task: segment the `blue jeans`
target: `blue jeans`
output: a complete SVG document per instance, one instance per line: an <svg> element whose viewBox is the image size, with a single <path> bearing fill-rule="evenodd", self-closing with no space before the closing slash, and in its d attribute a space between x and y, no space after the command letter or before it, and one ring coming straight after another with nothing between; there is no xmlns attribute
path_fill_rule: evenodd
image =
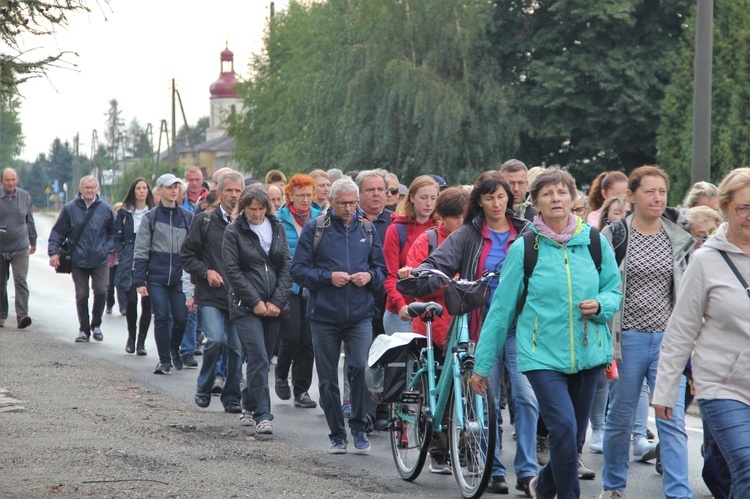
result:
<svg viewBox="0 0 750 499"><path fill-rule="evenodd" d="M591 426L592 430L604 430L609 388L605 370L603 369L597 379L597 383L595 393L590 419Z"/></svg>
<svg viewBox="0 0 750 499"><path fill-rule="evenodd" d="M183 356L187 354L193 355L196 348L197 313L197 309L194 311L188 311L187 318L187 322L180 348L180 352Z"/></svg>
<svg viewBox="0 0 750 499"><path fill-rule="evenodd" d="M580 486L578 474L578 450L584 439L593 401L598 376L601 372L602 366L570 374L549 370L533 370L525 373L536 395L540 412L549 432L550 461L540 469L537 481L537 497L556 497L560 499L576 499L580 497Z"/></svg>
<svg viewBox="0 0 750 499"><path fill-rule="evenodd" d="M226 382L221 395L222 404L226 407L229 402L240 402L240 384L242 377L242 349L235 324L230 319L229 312L208 306L201 307L204 321L206 341L202 363L197 382L197 393L210 394L215 380L218 374L218 362L223 351L228 351L228 363L230 367L227 371Z"/></svg>
<svg viewBox="0 0 750 499"><path fill-rule="evenodd" d="M372 342L372 323L370 318L351 325L340 325L311 321L311 325L316 367L319 383L320 402L330 431L329 438L346 440L346 432L345 421L341 407L341 398L338 379L338 365L343 341L349 369L344 374L350 380L352 413L349 422L351 431L366 431L367 427L366 415L368 408L369 394L365 378L368 351Z"/></svg>
<svg viewBox="0 0 750 499"><path fill-rule="evenodd" d="M701 413L728 466L731 473L731 498L743 498L750 497L750 406L738 401L727 399L699 399L698 401Z"/></svg>
<svg viewBox="0 0 750 499"><path fill-rule="evenodd" d="M185 331L187 316L186 298L183 292L181 283L170 286L164 284L149 282L148 287L148 293L150 297L154 314L154 334L160 362L165 363L171 363L171 351L178 351Z"/></svg>
<svg viewBox="0 0 750 499"><path fill-rule="evenodd" d="M536 430L539 411L536 396L527 377L517 369L517 354L516 333L513 329L508 334L503 351L493 366L490 376L490 383L492 383L492 392L495 397L496 412L499 425L501 421L500 410L500 385L503 371L503 367L507 367L511 377L511 402L514 406L515 414L516 449L514 465L515 472L518 478L537 476L538 468L536 453ZM505 467L499 461L499 454L496 453L492 476L505 476ZM501 466L503 473L499 473Z"/></svg>
<svg viewBox="0 0 750 499"><path fill-rule="evenodd" d="M391 335L395 332L411 332L412 329L410 321L403 321L398 314L393 313L386 310L383 317L383 327L386 335Z"/></svg>
<svg viewBox="0 0 750 499"><path fill-rule="evenodd" d="M270 392L268 382L268 378L270 366L266 343L267 329L273 326L272 322L278 323L278 318L262 318L252 315L237 318L234 322L247 361L246 368L246 384L243 394L242 404L244 410L251 412L256 423L266 420L274 420L271 411ZM206 320L207 327L209 319L207 315Z"/></svg>
<svg viewBox="0 0 750 499"><path fill-rule="evenodd" d="M603 452L604 461L602 477L603 489L625 491L629 469L631 434L645 377L652 392L655 382L660 348L664 332L643 332L624 330L622 334L622 362L618 363L619 379L610 384L610 408L604 435ZM676 405L673 409L672 419L668 421L657 419L656 425L660 441L660 452L663 471L662 485L665 498L692 498L693 494L689 483L687 437L684 420L684 405L685 379L683 375L681 382Z"/></svg>

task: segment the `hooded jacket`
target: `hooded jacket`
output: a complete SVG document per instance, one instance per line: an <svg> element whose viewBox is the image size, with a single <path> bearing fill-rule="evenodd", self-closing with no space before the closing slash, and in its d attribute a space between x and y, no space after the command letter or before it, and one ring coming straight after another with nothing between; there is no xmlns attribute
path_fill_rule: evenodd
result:
<svg viewBox="0 0 750 499"><path fill-rule="evenodd" d="M153 282L171 286L181 284L182 273L183 269L180 260L180 251L194 216L193 213L180 206L169 208L160 203L142 217L136 236L134 255L133 274L133 285L137 287L145 286L147 282Z"/></svg>
<svg viewBox="0 0 750 499"><path fill-rule="evenodd" d="M391 223L386 230L383 243L383 253L386 263L388 273L384 284L386 295L386 309L397 315L402 307L407 305L414 299L404 297L396 288L398 270L406 264L408 252L415 240L429 228L436 226L435 220L430 218L422 224L404 215L392 214ZM401 242L398 229L398 224L406 224L406 241Z"/></svg>
<svg viewBox="0 0 750 499"><path fill-rule="evenodd" d="M680 282L689 257L694 247L695 242L692 236L680 226L672 221L666 216L661 216L661 224L669 239L672 249L673 271L673 294L676 300L680 286ZM628 230L632 225L633 214L624 219L605 227L602 233L607 239L608 243L616 252L621 244L628 244L624 257L619 266L621 278L620 291L623 297L625 296L627 281L627 266L630 238L615 238L613 234ZM614 316L610 326L613 336L613 342L614 354L619 363L623 360L621 343L622 339L622 321L624 310L623 305ZM674 209L664 213L674 214Z"/></svg>
<svg viewBox="0 0 750 499"><path fill-rule="evenodd" d="M293 258L299 237L302 228L296 223L288 205L284 204L277 212L277 217L283 224L286 233L286 237L289 244L290 253ZM322 214L322 213L316 203L311 204L311 220L315 219ZM301 290L299 286L295 283L292 284L292 293L296 294L300 294Z"/></svg>
<svg viewBox="0 0 750 499"><path fill-rule="evenodd" d="M387 272L379 237L374 233L371 241L358 213L346 227L335 214L332 208L326 214L327 219L324 225L325 237L313 256L313 240L316 228L316 224L314 219L307 223L301 232L292 262L291 270L292 278L297 285L309 289L310 295L307 304L307 316L309 320L342 326L349 326L372 318L374 309L374 295L383 284ZM333 286L331 276L334 271L344 271L351 275L360 272L370 272L371 280L366 286L360 287L350 283L340 288Z"/></svg>
<svg viewBox="0 0 750 499"><path fill-rule="evenodd" d="M272 226L272 240L267 258L256 233L250 227L244 211L225 229L222 250L227 281L229 285L229 310L231 319L251 315L254 308L262 301L272 303L281 309L287 304L292 285L290 270L291 256L283 224L274 215L266 215Z"/></svg>
<svg viewBox="0 0 750 499"><path fill-rule="evenodd" d="M727 223L723 223L714 235L710 238L694 253L682 279L677 300L662 341L653 403L667 407L674 407L678 396L679 380L692 353L692 372L697 399L731 399L750 406L750 371L747 366L750 361L750 297L721 255L718 250L725 251L745 280L750 283L750 256L727 240Z"/></svg>
<svg viewBox="0 0 750 499"><path fill-rule="evenodd" d="M112 208L97 195L88 209L80 193L76 199L66 204L51 231L48 244L48 256L59 255L59 247L66 238L72 242L86 218L90 210L96 210L84 230L72 254L71 263L73 267L90 269L99 267L108 263L109 254L114 252L115 217Z"/></svg>
<svg viewBox="0 0 750 499"><path fill-rule="evenodd" d="M606 324L619 308L622 296L618 289L620 280L613 251L602 236L602 257L601 272L597 272L596 266L588 249L591 227L576 216L578 227L567 244L562 245L537 232L538 259L528 283L526 302L516 321L517 363L519 372L535 370L552 370L568 374L604 365L612 360L611 334ZM523 291L525 239L519 238L510 248L503 267L499 283L483 326L475 357L475 373L487 377L495 360L503 348L508 332L516 317L516 308ZM578 306L583 300L595 298L600 306L599 313L590 319L584 319Z"/></svg>

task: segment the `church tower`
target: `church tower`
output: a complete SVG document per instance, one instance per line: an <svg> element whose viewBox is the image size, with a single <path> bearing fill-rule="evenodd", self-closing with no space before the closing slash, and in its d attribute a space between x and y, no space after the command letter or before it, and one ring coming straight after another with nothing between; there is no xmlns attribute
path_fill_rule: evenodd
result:
<svg viewBox="0 0 750 499"><path fill-rule="evenodd" d="M234 70L233 59L234 57L233 52L228 49L228 42L226 47L220 54L220 74L218 79L210 85L210 126L206 131L206 140L208 141L226 135L227 131L226 121L226 117L232 113L240 112L242 108L242 103L237 93L235 88L238 83Z"/></svg>

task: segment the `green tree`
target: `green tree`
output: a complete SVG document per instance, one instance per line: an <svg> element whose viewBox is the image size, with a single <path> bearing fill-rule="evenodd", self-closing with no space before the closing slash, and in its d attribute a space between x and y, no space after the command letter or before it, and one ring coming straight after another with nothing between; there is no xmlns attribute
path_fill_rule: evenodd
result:
<svg viewBox="0 0 750 499"><path fill-rule="evenodd" d="M121 147L125 144L120 143L124 134L124 120L122 116L122 111L116 98L109 101L109 109L105 114L106 118L105 127L105 140L107 144L107 150L111 158L115 160Z"/></svg>
<svg viewBox="0 0 750 499"><path fill-rule="evenodd" d="M127 139L127 154L135 158L150 158L153 154L153 148L149 137L145 130L141 125L137 118L133 118L128 128Z"/></svg>
<svg viewBox="0 0 750 499"><path fill-rule="evenodd" d="M36 207L43 208L47 208L47 195L45 191L48 187L52 187L47 174L47 169L49 165L45 155L42 153L37 158L32 165L30 169L19 169L19 186L29 192ZM59 188L62 189L62 183Z"/></svg>
<svg viewBox="0 0 750 499"><path fill-rule="evenodd" d="M206 142L206 129L210 127L210 119L207 115L200 118L194 126L188 127L184 125L178 130L177 139L183 141L188 144L193 145L201 144Z"/></svg>
<svg viewBox="0 0 750 499"><path fill-rule="evenodd" d="M718 183L731 169L750 165L750 89L747 84L750 79L750 0L716 0L713 33L713 71L711 149L711 181ZM693 91L694 83L695 13L685 21L688 27L681 43L680 52L669 67L673 75L661 109L662 118L658 133L658 163L669 172L672 181L671 194L673 203L679 203L691 186Z"/></svg>
<svg viewBox="0 0 750 499"><path fill-rule="evenodd" d="M17 98L9 97L0 101L0 169L11 164L11 161L20 154L23 144L22 126L18 116L18 109L20 105Z"/></svg>
<svg viewBox="0 0 750 499"><path fill-rule="evenodd" d="M0 99L4 100L9 96L17 93L18 85L31 78L45 75L48 68L59 66L74 67L65 57L75 55L67 51L50 53L39 57L40 50L24 50L21 41L27 41L41 35L55 34L57 27L68 27L68 17L77 12L90 12L87 2L80 0L14 0L0 2L0 39L3 43L0 49ZM102 6L108 4L108 0L103 0L96 2Z"/></svg>
<svg viewBox="0 0 750 499"><path fill-rule="evenodd" d="M71 188L73 187L71 184L73 172L73 152L70 145L67 141L63 143L59 138L55 138L50 148L49 156L45 163L45 167L50 181L58 180L60 186L62 189L62 184L67 182Z"/></svg>
<svg viewBox="0 0 750 499"><path fill-rule="evenodd" d="M497 84L498 66L486 36L493 5L478 0L363 0L358 2L333 0L323 3L291 2L288 9L271 20L265 39L264 52L251 63L255 78L239 87L245 111L230 120L230 131L237 139L235 154L241 164L257 166L261 172L276 167L288 173L335 166L344 170L384 167L407 179L427 171L438 173L453 181L471 181L478 171L494 166L515 152L523 122L510 107L512 88Z"/></svg>
<svg viewBox="0 0 750 499"><path fill-rule="evenodd" d="M585 183L603 169L630 169L641 164L654 162L656 154L656 136L664 90L670 79L669 62L673 60L678 47L684 20L694 2L690 0L659 2L652 0L497 0L490 38L502 68L501 80L517 89L515 106L529 122L529 129L522 134L519 157L530 164L561 164L569 167L579 180Z"/></svg>

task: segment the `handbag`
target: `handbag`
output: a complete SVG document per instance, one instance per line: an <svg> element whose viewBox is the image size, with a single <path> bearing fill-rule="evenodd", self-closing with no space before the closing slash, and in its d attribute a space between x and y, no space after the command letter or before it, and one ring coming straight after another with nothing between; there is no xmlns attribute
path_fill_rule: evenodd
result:
<svg viewBox="0 0 750 499"><path fill-rule="evenodd" d="M58 253L59 257L59 264L55 271L59 274L70 274L72 271L72 254L79 241L82 234L99 205L98 203L93 209L90 209L84 221L72 242L67 238L60 244Z"/></svg>
<svg viewBox="0 0 750 499"><path fill-rule="evenodd" d="M486 304L490 294L490 279L481 279L477 281L450 281L444 291L444 295L446 306L451 315L457 316L466 314Z"/></svg>

